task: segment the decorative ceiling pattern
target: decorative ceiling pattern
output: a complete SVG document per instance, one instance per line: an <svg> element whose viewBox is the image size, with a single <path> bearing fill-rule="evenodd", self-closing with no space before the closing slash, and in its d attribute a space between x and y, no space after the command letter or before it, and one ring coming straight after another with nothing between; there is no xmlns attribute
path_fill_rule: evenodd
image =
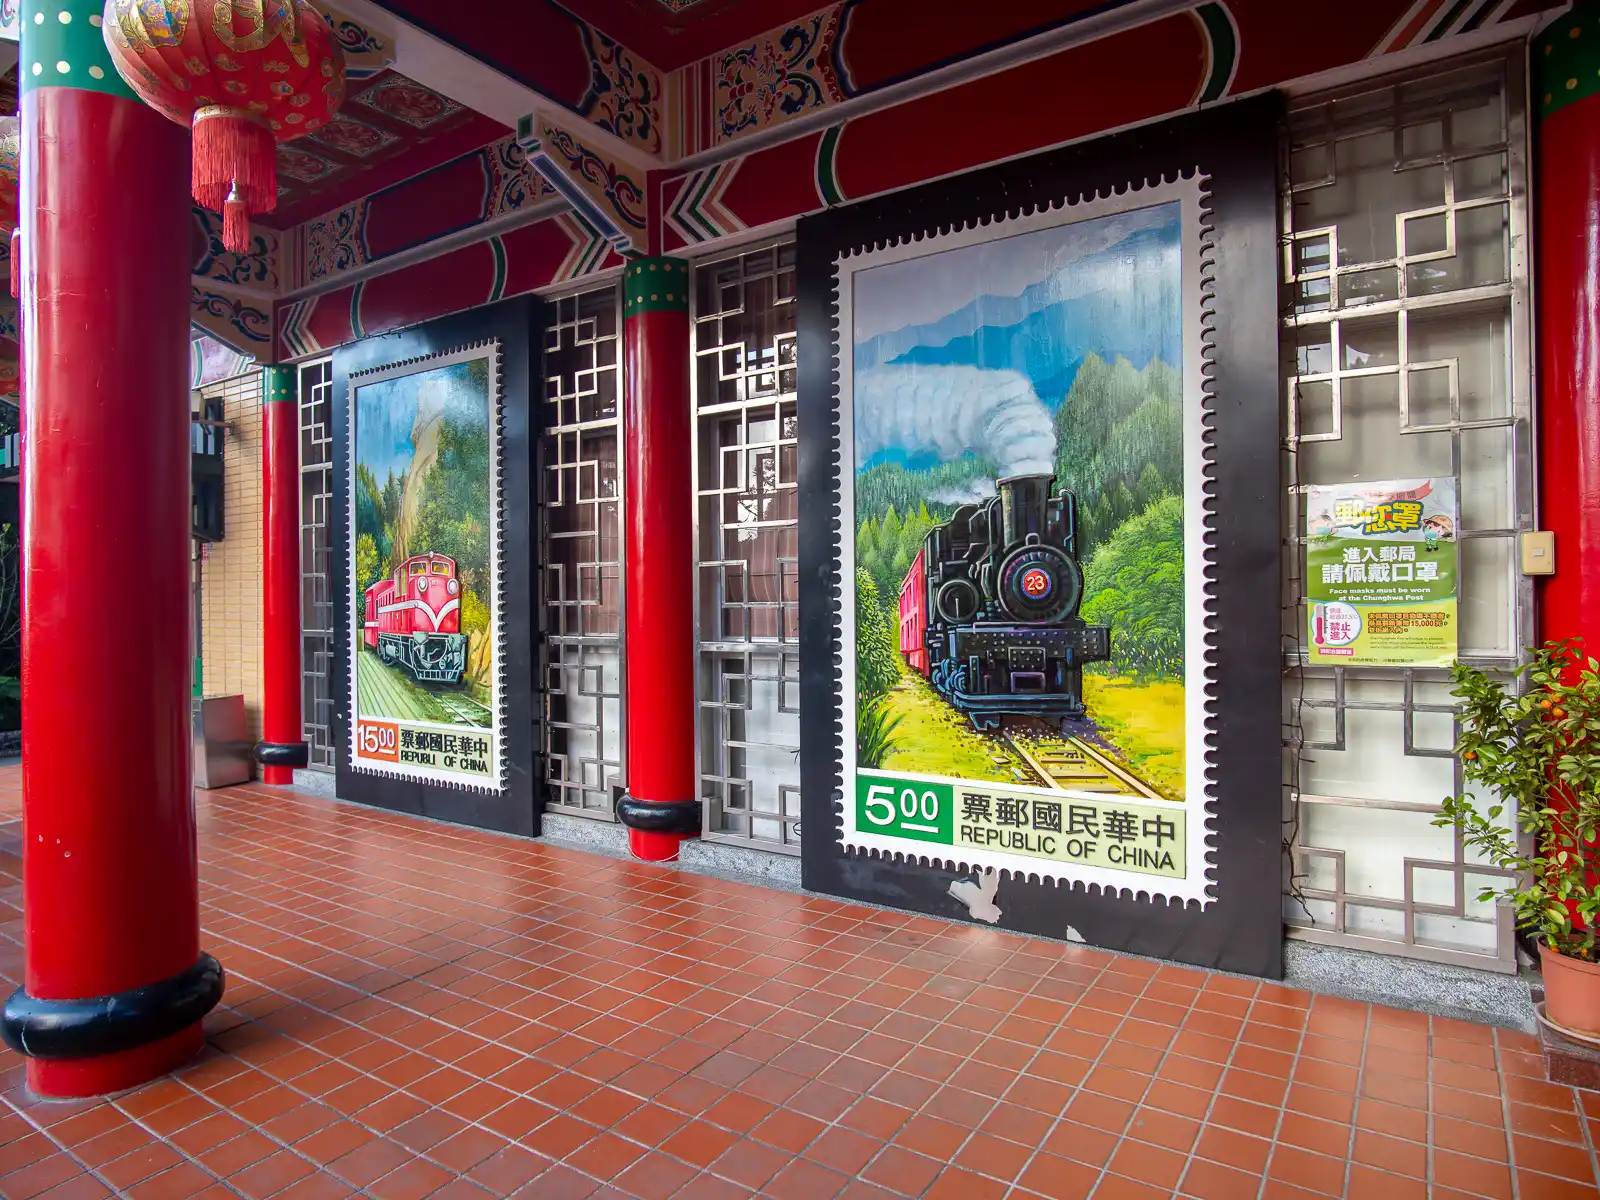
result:
<svg viewBox="0 0 1600 1200"><path fill-rule="evenodd" d="M663 144L661 120L666 83L662 73L624 39L614 37L550 0L379 0L383 8L649 154L659 154ZM648 28L663 21L657 0L636 0L646 5L649 20L631 22ZM708 4L727 0L702 0Z"/></svg>
<svg viewBox="0 0 1600 1200"><path fill-rule="evenodd" d="M354 199L430 169L505 135L505 127L394 71L384 70L354 86L339 113L317 132L278 148L279 206L263 222L281 230L334 209Z"/></svg>
<svg viewBox="0 0 1600 1200"><path fill-rule="evenodd" d="M660 69L668 71L803 18L825 6L828 0L562 0L566 6L584 20L622 42Z"/></svg>

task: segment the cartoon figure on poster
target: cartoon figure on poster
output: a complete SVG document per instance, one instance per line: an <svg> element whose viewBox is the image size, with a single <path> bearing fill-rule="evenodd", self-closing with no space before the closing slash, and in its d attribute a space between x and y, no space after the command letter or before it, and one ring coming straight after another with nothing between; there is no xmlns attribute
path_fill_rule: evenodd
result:
<svg viewBox="0 0 1600 1200"><path fill-rule="evenodd" d="M1456 479L1446 477L1309 486L1307 490L1307 643L1310 662L1344 666L1451 666L1457 655L1457 613Z"/></svg>
<svg viewBox="0 0 1600 1200"><path fill-rule="evenodd" d="M497 497L497 347L491 345L388 368L352 378L351 598L352 765L384 773L498 787L501 738L497 723L499 685Z"/></svg>
<svg viewBox="0 0 1600 1200"><path fill-rule="evenodd" d="M841 260L839 297L853 348L841 398L853 465L845 495L850 538L844 549L847 632L857 650L846 716L853 723L846 844L930 856L977 866L1203 899L1204 825L1198 757L1205 705L1199 642L1203 606L1197 184L1181 182Z"/></svg>

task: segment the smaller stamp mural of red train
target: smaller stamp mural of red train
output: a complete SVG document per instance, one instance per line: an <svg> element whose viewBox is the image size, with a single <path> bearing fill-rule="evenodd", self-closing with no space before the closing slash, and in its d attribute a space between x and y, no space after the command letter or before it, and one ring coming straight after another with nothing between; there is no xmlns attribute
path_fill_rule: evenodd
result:
<svg viewBox="0 0 1600 1200"><path fill-rule="evenodd" d="M365 593L364 641L385 664L404 668L419 682L459 685L465 674L468 638L460 632L460 588L455 560L442 554L427 553L412 556L399 564L393 575L374 582Z"/></svg>

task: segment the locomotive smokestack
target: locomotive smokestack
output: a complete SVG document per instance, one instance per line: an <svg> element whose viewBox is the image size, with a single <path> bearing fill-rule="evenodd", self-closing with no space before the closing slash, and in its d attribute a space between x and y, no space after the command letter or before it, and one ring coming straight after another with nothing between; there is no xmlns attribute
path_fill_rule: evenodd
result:
<svg viewBox="0 0 1600 1200"><path fill-rule="evenodd" d="M1008 547L1024 541L1030 533L1043 539L1046 504L1053 476L1046 474L1036 474L1000 479L996 485L1000 496L1003 527L1003 543Z"/></svg>

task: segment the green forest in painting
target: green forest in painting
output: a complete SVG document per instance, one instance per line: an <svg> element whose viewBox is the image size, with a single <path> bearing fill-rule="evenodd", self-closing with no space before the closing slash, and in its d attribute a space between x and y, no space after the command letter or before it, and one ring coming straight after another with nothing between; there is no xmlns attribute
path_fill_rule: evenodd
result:
<svg viewBox="0 0 1600 1200"><path fill-rule="evenodd" d="M478 358L444 369L449 397L435 412L420 413L411 435L415 447L409 466L380 480L366 462L357 461L353 502L355 517L356 628L361 628L365 591L413 555L433 552L454 558L461 587L460 629L468 638L466 686L477 699L487 700L492 668L490 539L493 535L491 501L492 460L488 416L488 362Z"/></svg>
<svg viewBox="0 0 1600 1200"><path fill-rule="evenodd" d="M1055 488L1075 494L1078 508L1078 554L1085 573L1084 620L1113 627L1114 660L1088 669L1151 678L1178 678L1183 664L1183 551L1181 379L1173 368L1156 358L1141 371L1120 356L1111 364L1092 354L1085 359L1054 415L1056 441ZM995 475L994 465L974 455L925 470L911 470L894 463L879 463L858 473L855 484L858 610L866 580L873 584L871 601L889 612L888 633L897 652L899 586L930 530L953 513L958 504L928 498L953 495Z"/></svg>
<svg viewBox="0 0 1600 1200"><path fill-rule="evenodd" d="M1110 363L1092 355L1085 359L1054 413L1056 491L1071 491L1077 499L1078 554L1084 571L1083 620L1112 627L1113 660L1085 667L1085 698L1101 729L1148 781L1175 798L1183 795L1184 548L1181 378L1159 357L1140 370L1120 356ZM919 769L1008 782L1018 776L1005 743L977 735L905 663L899 651L899 595L901 584L929 532L997 475L994 464L972 454L922 471L880 462L856 474L856 535L857 749L860 766L888 766L915 758Z"/></svg>

